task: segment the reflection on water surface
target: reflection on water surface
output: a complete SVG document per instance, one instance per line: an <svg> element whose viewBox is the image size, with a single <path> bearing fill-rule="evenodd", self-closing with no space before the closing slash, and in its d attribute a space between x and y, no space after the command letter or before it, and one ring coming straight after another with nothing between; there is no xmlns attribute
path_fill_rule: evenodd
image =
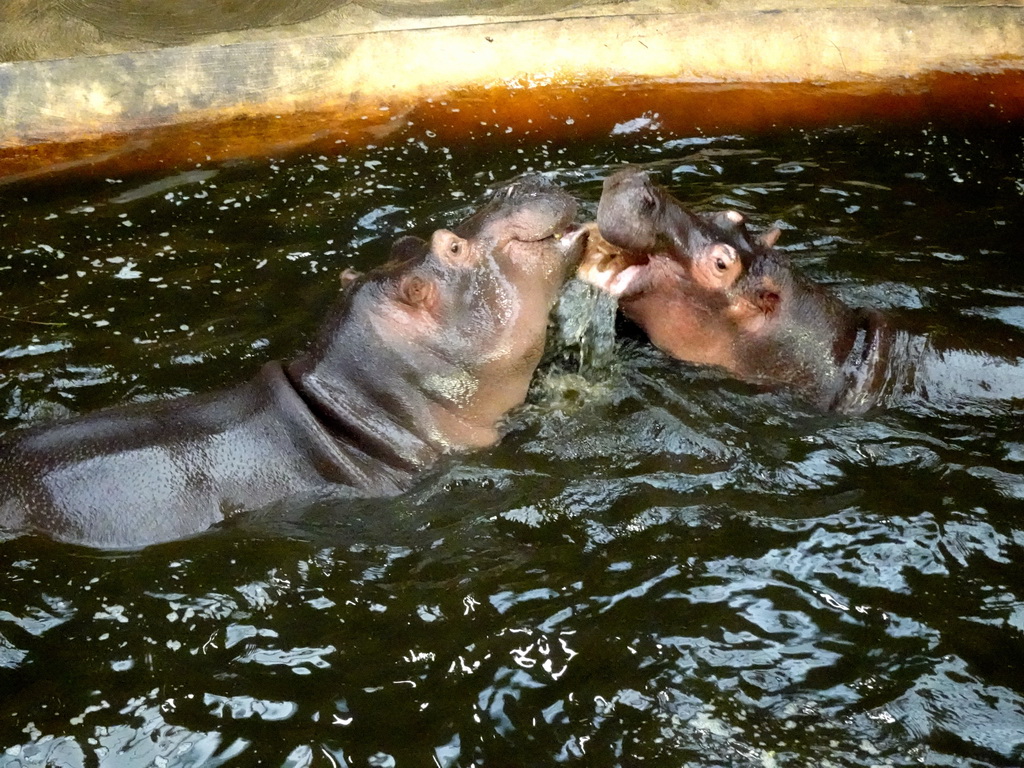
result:
<svg viewBox="0 0 1024 768"><path fill-rule="evenodd" d="M1024 465L1018 401L993 397L907 404L857 417L821 415L799 402L667 360L626 330L609 358L606 339L579 328L580 306L608 320L607 310L574 287L550 360L500 447L443 466L402 498L325 504L246 517L198 539L109 555L26 538L0 544L6 586L0 601L0 765L460 765L633 764L786 766L1017 765L1024 756L1024 580L1020 575ZM446 145L415 124L393 142L343 157L315 156L192 168L161 178L116 178L4 189L0 229L0 417L5 428L117 403L210 389L250 376L264 359L290 356L310 339L345 267L365 268L381 260L397 231L426 231L462 217L491 185L529 169L545 171L578 195L592 215L604 176L623 162L644 163L696 209L737 207L760 228L778 224L797 264L848 300L891 309L910 327L993 361L1020 357L1022 144L1018 131L935 125L891 132L876 126L750 136L693 137L661 134L656 122L629 115L605 142L584 148L504 137L501 144Z"/></svg>

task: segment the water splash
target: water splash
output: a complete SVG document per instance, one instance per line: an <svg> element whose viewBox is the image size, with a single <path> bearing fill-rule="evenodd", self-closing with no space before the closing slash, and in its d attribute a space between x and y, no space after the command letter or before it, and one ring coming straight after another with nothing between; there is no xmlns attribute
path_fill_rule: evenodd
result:
<svg viewBox="0 0 1024 768"><path fill-rule="evenodd" d="M615 322L617 302L606 293L582 281L574 279L568 282L554 310L556 325L556 346L566 358L574 357L577 361L577 373L584 377L606 375L613 367L615 360Z"/></svg>

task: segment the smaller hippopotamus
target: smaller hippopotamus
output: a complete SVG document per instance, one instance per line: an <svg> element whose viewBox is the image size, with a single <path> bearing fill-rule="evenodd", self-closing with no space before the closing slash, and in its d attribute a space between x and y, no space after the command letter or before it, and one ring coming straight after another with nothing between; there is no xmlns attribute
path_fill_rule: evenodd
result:
<svg viewBox="0 0 1024 768"><path fill-rule="evenodd" d="M446 454L493 445L506 412L523 402L544 348L548 316L566 279L580 261L588 232L573 223L578 206L571 197L539 176L506 184L480 210L453 228L436 230L428 241L406 236L395 243L389 262L360 276L347 273L339 301L309 352L289 364L268 362L253 380L225 391L111 409L57 424L13 431L0 441L0 533L43 533L61 541L107 548L137 547L195 534L239 512L340 492L364 496L396 494L409 486L414 476Z"/></svg>
<svg viewBox="0 0 1024 768"><path fill-rule="evenodd" d="M755 236L748 231L744 216L735 210L696 215L639 169L626 168L605 179L595 229L577 275L618 298L621 311L641 328L655 345L676 359L720 367L739 379L770 388L786 388L825 410L859 412L878 404L892 404L907 397L949 401L959 398L1011 398L1024 396L1024 379L1018 360L1004 360L965 350L935 348L927 337L895 328L890 318L875 309L850 307L831 292L799 273L786 254L774 248L780 234L777 228Z"/></svg>

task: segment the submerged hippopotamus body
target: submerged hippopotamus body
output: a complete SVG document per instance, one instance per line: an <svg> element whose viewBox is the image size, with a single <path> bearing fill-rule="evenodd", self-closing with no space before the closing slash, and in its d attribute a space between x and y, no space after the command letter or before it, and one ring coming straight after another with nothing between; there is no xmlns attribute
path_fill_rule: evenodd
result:
<svg viewBox="0 0 1024 768"><path fill-rule="evenodd" d="M655 345L676 359L720 367L742 380L767 387L789 389L823 409L857 413L877 404L887 405L910 398L938 401L1024 397L1024 379L1019 362L958 349L937 350L928 337L898 329L882 312L866 308L853 308L794 268L786 254L773 248L780 234L777 228L755 236L748 231L743 215L735 211L695 215L639 169L625 168L606 179L599 204L596 227L578 276L617 297L622 312L642 329Z"/></svg>
<svg viewBox="0 0 1024 768"><path fill-rule="evenodd" d="M483 208L451 230L436 230L429 241L407 236L395 243L389 262L360 276L349 276L338 303L309 352L290 364L267 363L253 380L222 392L111 409L58 424L14 431L0 441L0 532L42 532L62 541L112 548L134 547L183 537L203 530L237 512L347 489L358 495L388 495L402 491L419 472L446 454L493 445L505 413L522 402L543 350L548 316L562 285L581 257L587 233L573 223L577 205L567 194L537 177L504 186Z"/></svg>

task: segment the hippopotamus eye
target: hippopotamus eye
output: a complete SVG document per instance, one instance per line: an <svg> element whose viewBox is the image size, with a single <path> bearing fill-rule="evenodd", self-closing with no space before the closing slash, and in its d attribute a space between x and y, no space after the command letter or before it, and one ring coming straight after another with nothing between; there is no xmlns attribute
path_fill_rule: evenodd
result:
<svg viewBox="0 0 1024 768"><path fill-rule="evenodd" d="M469 242L448 230L441 229L436 231L432 237L431 250L442 261L453 265L466 266L471 262L472 248Z"/></svg>
<svg viewBox="0 0 1024 768"><path fill-rule="evenodd" d="M710 270L712 283L719 288L739 276L729 274L739 268L739 255L736 250L727 244L719 242L713 244L701 259L705 265L704 270Z"/></svg>

